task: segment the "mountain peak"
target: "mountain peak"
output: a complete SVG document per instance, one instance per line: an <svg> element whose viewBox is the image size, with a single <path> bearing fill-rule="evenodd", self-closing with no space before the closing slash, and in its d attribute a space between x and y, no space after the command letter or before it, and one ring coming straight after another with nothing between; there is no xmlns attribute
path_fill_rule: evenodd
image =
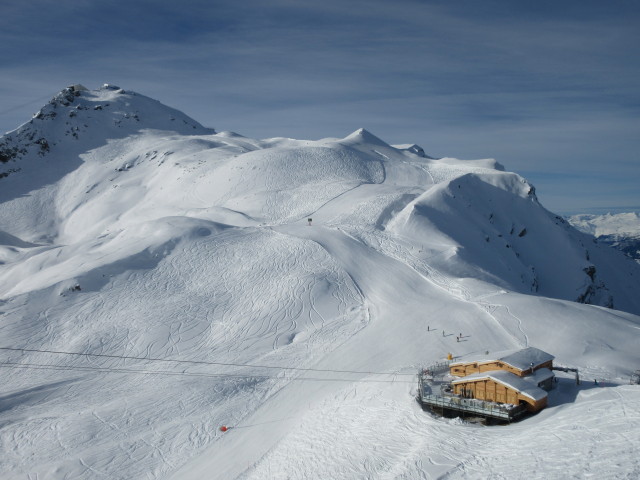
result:
<svg viewBox="0 0 640 480"><path fill-rule="evenodd" d="M45 156L58 144L70 145L71 150L84 151L106 143L107 140L127 137L145 129L169 131L185 135L216 133L213 129L206 128L183 113L146 96L124 90L116 85L106 84L95 90L90 90L80 84L74 84L61 90L33 116L31 120L0 138L0 164L5 164L33 155ZM0 175L14 173L16 167L3 169Z"/></svg>
<svg viewBox="0 0 640 480"><path fill-rule="evenodd" d="M366 143L375 144L388 147L390 145L385 142L364 128L360 128L355 131L343 139L343 142L356 143Z"/></svg>

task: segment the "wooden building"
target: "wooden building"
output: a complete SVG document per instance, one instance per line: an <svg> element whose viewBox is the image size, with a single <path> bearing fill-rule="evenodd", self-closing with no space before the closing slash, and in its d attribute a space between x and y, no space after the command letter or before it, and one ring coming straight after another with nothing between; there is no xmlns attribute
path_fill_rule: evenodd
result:
<svg viewBox="0 0 640 480"><path fill-rule="evenodd" d="M456 362L450 363L450 374L454 376L465 377L472 374L503 370L511 373L517 376L522 377L533 374L537 370L543 368L551 370L553 365L554 356L534 347L529 347L524 349L498 352L492 355L477 356Z"/></svg>
<svg viewBox="0 0 640 480"><path fill-rule="evenodd" d="M534 347L529 347L524 349L500 352L491 356L487 355L471 357L461 361L451 363L449 367L452 376L462 377L452 382L453 393L462 397L494 402L502 404L523 405L528 411L536 412L547 406L547 391L553 387L554 375L552 371L554 356Z"/></svg>
<svg viewBox="0 0 640 480"><path fill-rule="evenodd" d="M466 398L472 398L480 400L517 405L524 405L528 411L536 412L547 406L547 392L536 384L536 377L520 377L505 371L498 370L494 371L474 374L452 381L453 393ZM544 369L549 373L548 378L553 378L553 374L550 370Z"/></svg>

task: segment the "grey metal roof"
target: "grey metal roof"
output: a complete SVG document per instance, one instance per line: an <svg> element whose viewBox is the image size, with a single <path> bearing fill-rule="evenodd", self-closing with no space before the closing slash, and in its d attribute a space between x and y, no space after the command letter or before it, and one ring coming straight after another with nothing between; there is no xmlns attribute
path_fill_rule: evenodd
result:
<svg viewBox="0 0 640 480"><path fill-rule="evenodd" d="M458 361L451 363L450 366L471 363L487 363L495 361L500 361L521 370L525 370L530 368L532 362L534 367L556 358L548 353L534 347L528 347L523 349L502 351L491 354L479 355L469 355Z"/></svg>

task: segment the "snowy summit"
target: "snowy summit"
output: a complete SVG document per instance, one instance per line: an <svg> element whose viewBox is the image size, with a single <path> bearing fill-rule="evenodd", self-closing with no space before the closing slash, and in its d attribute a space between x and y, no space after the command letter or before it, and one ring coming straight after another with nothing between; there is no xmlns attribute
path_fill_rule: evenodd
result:
<svg viewBox="0 0 640 480"><path fill-rule="evenodd" d="M0 396L0 478L245 478L532 478L598 477L635 478L640 472L640 386L628 384L631 374L640 367L640 265L582 232L542 206L531 183L492 160L435 159L414 143L393 146L362 128L347 136L310 141L284 138L254 139L208 128L151 98L109 84L93 91L77 84L62 90L29 121L0 138L0 356L4 374ZM548 394L547 408L517 424L499 428L481 427L424 413L416 401L417 369L444 359L490 356L535 346L555 357L554 363L579 370L584 382L578 386L568 374Z"/></svg>

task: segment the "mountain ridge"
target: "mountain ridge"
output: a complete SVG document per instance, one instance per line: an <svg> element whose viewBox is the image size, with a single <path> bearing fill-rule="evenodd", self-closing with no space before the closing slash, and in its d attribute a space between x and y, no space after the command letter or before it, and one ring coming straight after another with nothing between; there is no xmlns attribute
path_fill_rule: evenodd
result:
<svg viewBox="0 0 640 480"><path fill-rule="evenodd" d="M48 148L11 142L27 152L0 164L0 169L22 168L0 179L0 344L13 349L0 351L5 374L0 405L0 468L3 478L93 478L97 474L130 478L284 478L399 477L483 478L491 474L526 478L532 470L552 479L555 473L607 476L618 467L633 473L640 465L627 449L640 440L638 391L625 384L640 362L637 346L640 305L636 295L640 266L543 208L531 183L492 160L432 159L413 144L394 146L361 129L341 139L253 139L227 131L216 132L178 116L157 101L110 86L59 100L70 104L44 108L58 113L26 125L46 125ZM517 425L486 429L428 415L415 404L415 371L451 356L535 346L552 354L560 364L579 369L583 384L562 376L547 409ZM568 454L589 458L595 447L601 454L597 463L565 462ZM72 124L86 114L89 127L65 135ZM81 100L98 107L67 116ZM515 444L546 459L514 453ZM138 118L123 118L126 108L138 109ZM588 429L571 429L585 421Z"/></svg>
<svg viewBox="0 0 640 480"><path fill-rule="evenodd" d="M597 246L585 247L586 240L568 229L561 218L544 212L530 183L493 161L436 160L411 149L396 149L361 127L343 139L304 141L288 139L253 140L236 134L219 135L154 100L109 84L93 92L70 86L54 97L31 121L0 140L1 145L18 138L38 138L34 132L49 132L46 151L39 140L18 149L21 153L13 161L32 161L46 157L51 165L58 166L57 157L76 158L62 180L55 184L55 202L51 202L51 189L36 188L27 201L17 198L8 204L25 204L28 209L39 196L50 213L33 217L31 225L40 225L40 235L27 235L27 241L72 244L83 236L104 236L129 224L152 219L154 209L173 215L182 215L187 204L192 208L226 209L221 217L203 215L205 219L224 222L230 212L239 212L245 222L276 224L297 221L311 215L330 200L367 184L395 186L400 195L423 194L412 207L414 212L430 208L431 215L416 217L418 225L436 225L436 232L425 232L426 237L447 232L446 239L459 247L444 269L453 268L452 273L469 275L477 262L482 267L472 276L487 279L514 290L640 312L640 304L632 299L634 291L616 278L632 275L630 267L614 257L605 259ZM70 116L81 122L94 122L79 133L90 138L81 140L68 125ZM184 200L169 206L160 191L169 187ZM511 195L527 200L519 210L504 208L518 202ZM528 228L524 218L538 217L538 225ZM406 237L414 234L399 227L391 230ZM51 137L64 129L64 140ZM136 126L122 127L123 118ZM25 171L27 189L34 190ZM398 218L374 223L398 223ZM24 232L7 232L21 239ZM467 219L463 222L450 222L452 217ZM62 148L71 142L71 155ZM444 217L435 224L429 216ZM3 183L11 185L13 178L5 178ZM540 233L535 227L546 225Z"/></svg>

